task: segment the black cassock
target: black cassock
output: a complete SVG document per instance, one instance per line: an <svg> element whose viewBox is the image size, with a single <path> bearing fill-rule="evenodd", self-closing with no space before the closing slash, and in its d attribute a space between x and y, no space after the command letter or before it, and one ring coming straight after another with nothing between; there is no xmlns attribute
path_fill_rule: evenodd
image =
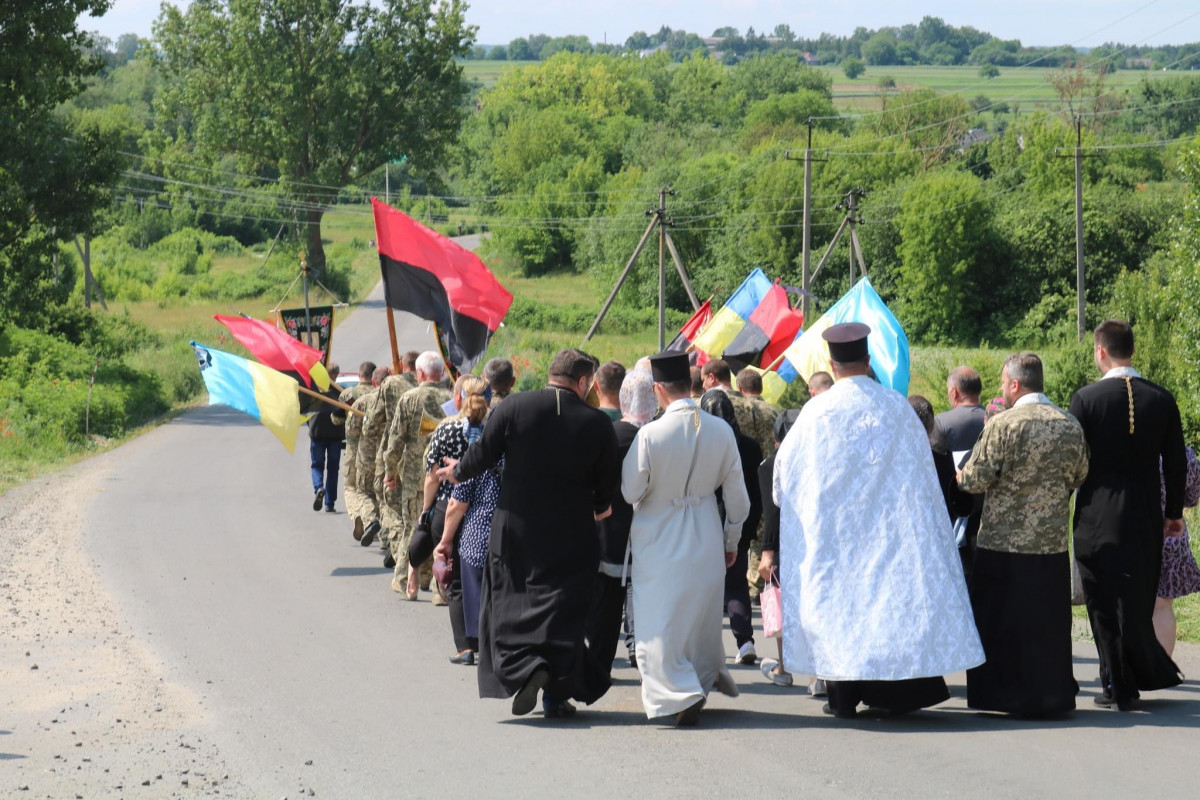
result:
<svg viewBox="0 0 1200 800"><path fill-rule="evenodd" d="M551 680L544 693L554 701L574 699L591 704L606 692L610 684L608 670L598 666L584 642L587 616L600 561L594 514L610 506L620 470L613 424L605 414L590 407L568 389L548 389L511 395L491 413L481 438L469 448L455 470L460 482L479 474L505 456L505 464L500 497L492 521L488 557L483 576L478 677L480 696L502 698L514 695L539 667L548 668Z"/></svg>
<svg viewBox="0 0 1200 800"><path fill-rule="evenodd" d="M1128 701L1140 691L1166 688L1180 683L1180 672L1162 648L1154 634L1152 618L1161 564L1163 521L1160 490L1159 461L1161 456L1168 518L1181 518L1187 462L1178 407L1169 391L1141 378L1106 378L1081 389L1073 396L1069 411L1082 425L1090 452L1088 476L1078 492L1074 521L1074 547L1100 662L1102 679L1118 702ZM1133 399L1133 432L1130 417L1130 391Z"/></svg>

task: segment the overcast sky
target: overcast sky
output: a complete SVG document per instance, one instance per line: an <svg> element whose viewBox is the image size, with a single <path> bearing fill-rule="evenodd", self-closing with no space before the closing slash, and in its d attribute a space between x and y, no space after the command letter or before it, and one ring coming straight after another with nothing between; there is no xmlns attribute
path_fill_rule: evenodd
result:
<svg viewBox="0 0 1200 800"><path fill-rule="evenodd" d="M663 25L709 36L716 28L729 25L769 32L779 23L787 23L799 36L814 37L823 31L846 36L859 26L870 28L918 22L923 15L939 16L954 26L970 25L1005 39L1018 38L1026 45L1072 44L1087 47L1114 40L1127 44L1183 43L1200 41L1200 4L1195 0L1002 0L995 2L932 0L914 4L883 0L607 0L473 0L466 17L479 28L477 41L489 44L506 43L516 37L540 32L552 35L583 34L596 41L622 42L635 30L655 31ZM161 0L117 0L103 18L84 20L82 26L113 38L127 32L149 37Z"/></svg>

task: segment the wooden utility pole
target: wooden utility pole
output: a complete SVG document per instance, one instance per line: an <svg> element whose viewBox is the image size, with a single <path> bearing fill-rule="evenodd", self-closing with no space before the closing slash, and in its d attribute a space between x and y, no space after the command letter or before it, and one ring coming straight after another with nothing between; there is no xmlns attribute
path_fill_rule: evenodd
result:
<svg viewBox="0 0 1200 800"><path fill-rule="evenodd" d="M1082 165L1081 118L1076 116L1076 146L1074 152L1075 190L1075 204L1077 291L1077 336L1079 342L1083 342L1085 334L1085 287L1082 188Z"/></svg>
<svg viewBox="0 0 1200 800"><path fill-rule="evenodd" d="M1075 115L1076 143L1071 154L1060 153L1061 156L1074 158L1075 200L1077 316L1077 340L1083 342L1086 335L1086 287L1084 253L1083 198L1082 161L1084 157L1082 145L1082 116Z"/></svg>
<svg viewBox="0 0 1200 800"><path fill-rule="evenodd" d="M107 305L101 289L91 270L90 255L90 237L84 236L81 244L80 238L76 235L74 242L84 266L85 288L85 307L90 308L93 294L103 309L107 311Z"/></svg>
<svg viewBox="0 0 1200 800"><path fill-rule="evenodd" d="M824 159L812 159L812 142L813 120L810 116L806 121L807 129L807 143L802 160L804 165L803 194L802 252L801 256L802 280L801 309L803 317L803 324L806 328L810 322L811 281L812 277L811 264L811 191L812 163ZM792 157L790 151L785 151L785 160L799 160Z"/></svg>
<svg viewBox="0 0 1200 800"><path fill-rule="evenodd" d="M857 216L858 207L857 200L866 197L866 192L859 188L850 190L835 208L847 212L817 265L810 277L810 281L815 279L823 267L844 233L849 229L850 241L850 276L851 284L855 279L855 267L857 263L863 277L867 277L867 270L855 228L860 221Z"/></svg>
<svg viewBox="0 0 1200 800"><path fill-rule="evenodd" d="M652 218L601 309L584 338L584 342L589 341L594 335L653 233L658 230L659 240L658 282L659 286L658 311L658 328L659 350L665 348L665 278L666 274L665 255L669 252L694 311L699 309L700 305L669 231L672 221L666 216L666 196L675 196L675 190L665 187L659 191L659 201L657 206L646 211L647 216Z"/></svg>

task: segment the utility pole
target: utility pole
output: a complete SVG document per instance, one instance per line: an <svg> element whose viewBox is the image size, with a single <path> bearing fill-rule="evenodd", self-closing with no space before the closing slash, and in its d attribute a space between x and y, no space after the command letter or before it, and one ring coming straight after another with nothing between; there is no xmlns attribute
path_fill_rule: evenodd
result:
<svg viewBox="0 0 1200 800"><path fill-rule="evenodd" d="M694 311L700 308L699 302L669 231L673 223L666 214L666 197L676 195L675 191L668 186L659 190L658 205L646 211L646 215L652 218L601 309L584 338L584 342L589 341L594 335L653 233L658 230L659 240L658 282L659 286L658 311L658 337L660 350L665 349L665 304L666 282L665 255L669 252Z"/></svg>
<svg viewBox="0 0 1200 800"><path fill-rule="evenodd" d="M390 160L385 163L385 204L390 205Z"/></svg>
<svg viewBox="0 0 1200 800"><path fill-rule="evenodd" d="M847 212L835 234L810 277L810 281L815 279L845 232L849 229L850 241L850 279L853 284L855 263L860 267L863 278L867 276L867 270L855 228L861 220L857 216L858 209L857 201L866 197L866 192L860 188L855 188L850 190L834 208Z"/></svg>
<svg viewBox="0 0 1200 800"><path fill-rule="evenodd" d="M1074 152L1075 190L1075 208L1077 288L1077 336L1079 342L1083 342L1085 334L1085 287L1082 188L1082 157L1081 130L1081 117L1076 116L1076 146Z"/></svg>
<svg viewBox="0 0 1200 800"><path fill-rule="evenodd" d="M308 280L309 271L306 256L302 255L301 260L302 281L304 298L305 316L305 330L306 344L312 345L311 313L310 312Z"/></svg>
<svg viewBox="0 0 1200 800"><path fill-rule="evenodd" d="M812 140L813 120L810 116L806 121L807 129L807 144L804 152L803 161L804 166L803 199L802 252L801 256L802 278L801 287L803 291L801 298L801 308L804 326L810 325L811 271L811 188L812 164L818 159L812 159ZM785 151L785 160L799 160L792 157L790 151Z"/></svg>
<svg viewBox="0 0 1200 800"><path fill-rule="evenodd" d="M1076 263L1077 317L1077 340L1083 343L1086 333L1086 287L1084 253L1083 197L1082 160L1085 156L1082 147L1082 115L1075 115L1076 143L1071 154L1059 153L1064 157L1074 157L1075 197Z"/></svg>

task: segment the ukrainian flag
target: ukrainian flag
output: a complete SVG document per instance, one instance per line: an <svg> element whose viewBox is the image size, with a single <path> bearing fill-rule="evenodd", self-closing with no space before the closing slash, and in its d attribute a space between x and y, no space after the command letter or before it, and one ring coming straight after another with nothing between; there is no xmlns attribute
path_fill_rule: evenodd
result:
<svg viewBox="0 0 1200 800"><path fill-rule="evenodd" d="M722 354L747 325L752 315L771 290L773 284L760 268L756 268L733 294L726 303L692 341L693 348L712 355Z"/></svg>
<svg viewBox="0 0 1200 800"><path fill-rule="evenodd" d="M787 349L778 371L782 379L790 383L797 375L808 380L813 373L830 370L830 358L828 345L821 336L821 332L832 325L847 322L861 322L872 328L867 341L871 366L880 382L900 393L907 395L910 380L910 351L906 334L898 321L872 286L868 278L864 277L857 283Z"/></svg>
<svg viewBox="0 0 1200 800"><path fill-rule="evenodd" d="M301 420L298 395L298 381L276 370L238 356L209 348L191 341L210 399L210 405L221 404L232 407L257 419L274 434L289 451L293 452Z"/></svg>

